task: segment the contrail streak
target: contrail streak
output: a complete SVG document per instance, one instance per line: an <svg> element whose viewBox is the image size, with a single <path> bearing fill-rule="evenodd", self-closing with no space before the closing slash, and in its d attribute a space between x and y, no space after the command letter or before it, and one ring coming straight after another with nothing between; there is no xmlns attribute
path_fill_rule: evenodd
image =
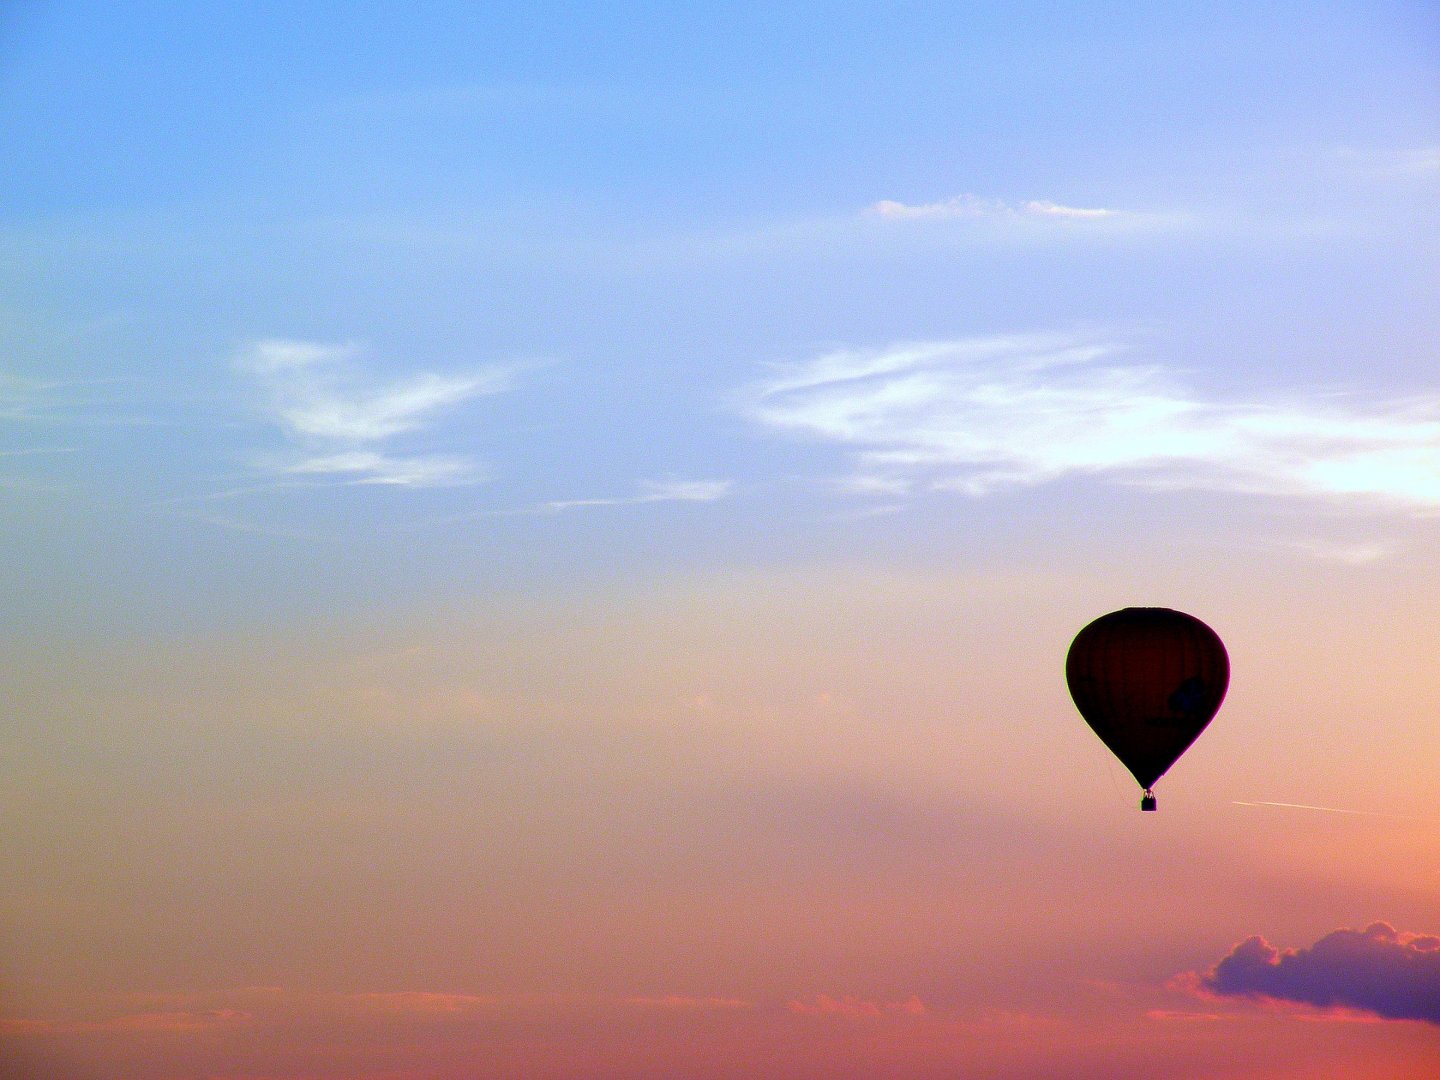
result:
<svg viewBox="0 0 1440 1080"><path fill-rule="evenodd" d="M1413 815L1396 814L1371 811L1347 809L1284 802L1262 801L1246 801L1232 800L1233 805L1252 807L1273 807L1302 809L1340 814L1364 816L1372 816L1396 819L1415 819Z"/></svg>

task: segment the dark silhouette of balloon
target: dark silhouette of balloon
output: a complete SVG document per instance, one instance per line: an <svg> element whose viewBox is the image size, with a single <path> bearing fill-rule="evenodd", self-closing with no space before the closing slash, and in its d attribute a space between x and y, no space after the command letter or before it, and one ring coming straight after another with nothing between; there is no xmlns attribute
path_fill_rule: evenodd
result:
<svg viewBox="0 0 1440 1080"><path fill-rule="evenodd" d="M1229 660L1221 640L1207 625L1190 615L1165 608L1126 608L1100 617L1082 629L1071 644L1066 661L1066 678L1076 707L1092 729L1143 787L1141 810L1155 810L1154 784L1198 737L1218 711L1229 683Z"/></svg>

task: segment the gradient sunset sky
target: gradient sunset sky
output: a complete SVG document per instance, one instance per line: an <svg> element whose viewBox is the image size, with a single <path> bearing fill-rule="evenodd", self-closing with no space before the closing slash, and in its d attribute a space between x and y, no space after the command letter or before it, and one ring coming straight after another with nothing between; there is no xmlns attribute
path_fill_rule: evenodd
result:
<svg viewBox="0 0 1440 1080"><path fill-rule="evenodd" d="M0 534L5 630L0 786L0 1077L4 1080L1434 1080L1440 1061L1440 12L1421 0L1320 3L190 3L13 2L0 6ZM1232 689L1213 726L1158 785L1159 814L1075 712L1063 679L1068 642L1092 618L1131 604L1180 608L1208 622L1230 649Z"/></svg>

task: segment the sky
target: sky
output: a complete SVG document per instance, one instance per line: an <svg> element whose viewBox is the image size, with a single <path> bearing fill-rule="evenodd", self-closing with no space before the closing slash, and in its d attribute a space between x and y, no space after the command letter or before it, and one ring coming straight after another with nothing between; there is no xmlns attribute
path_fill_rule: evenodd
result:
<svg viewBox="0 0 1440 1080"><path fill-rule="evenodd" d="M17 0L0 8L0 557L5 715L0 764L0 1077L4 1080L884 1080L1433 1078L1440 1063L1440 668L1440 16L1424 2L822 4L96 3ZM1158 814L1074 710L1063 679L1068 642L1099 614L1127 606L1170 606L1202 618L1227 643L1232 686L1214 723L1157 786Z"/></svg>

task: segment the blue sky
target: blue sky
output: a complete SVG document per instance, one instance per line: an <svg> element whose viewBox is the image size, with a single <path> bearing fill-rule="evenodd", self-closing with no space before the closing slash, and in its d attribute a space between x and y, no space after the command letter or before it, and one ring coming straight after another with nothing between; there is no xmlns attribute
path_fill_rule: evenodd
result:
<svg viewBox="0 0 1440 1080"><path fill-rule="evenodd" d="M1349 499L1380 524L1311 520L1285 529L1360 555L1384 547L1440 496L1367 490L1394 484L1302 479L1318 449L1376 422L1388 458L1434 447L1435 25L1421 5L913 5L881 13L858 6L366 5L340 21L322 6L23 5L9 15L0 42L4 145L6 480L14 542L22 592L42 573L82 595L156 594L155 614L187 605L176 567L225 576L239 609L280 602L261 584L278 564L297 563L323 611L405 550L432 556L413 588L642 568L926 551L969 558L1021 512L1083 529L1086 500L1137 513L1136 487L1165 486L1176 512L1203 520L1206 493L1244 491L1284 513ZM1162 466L1071 444L1096 407L1133 432L1155 423L1136 394L1214 437ZM939 347L919 368L765 396L832 357L896 356L915 342ZM988 417L988 445L961 447L977 415L946 403L963 383L978 410L996 394L1020 397ZM79 587L70 569L119 541L134 550ZM1312 441L1289 465L1256 462L1299 429ZM852 423L814 412L845 393ZM1257 436L1255 411L1281 413L1276 434ZM1005 440L1054 443L1043 463ZM923 448L939 463L892 467ZM464 520L468 549L445 523Z"/></svg>

